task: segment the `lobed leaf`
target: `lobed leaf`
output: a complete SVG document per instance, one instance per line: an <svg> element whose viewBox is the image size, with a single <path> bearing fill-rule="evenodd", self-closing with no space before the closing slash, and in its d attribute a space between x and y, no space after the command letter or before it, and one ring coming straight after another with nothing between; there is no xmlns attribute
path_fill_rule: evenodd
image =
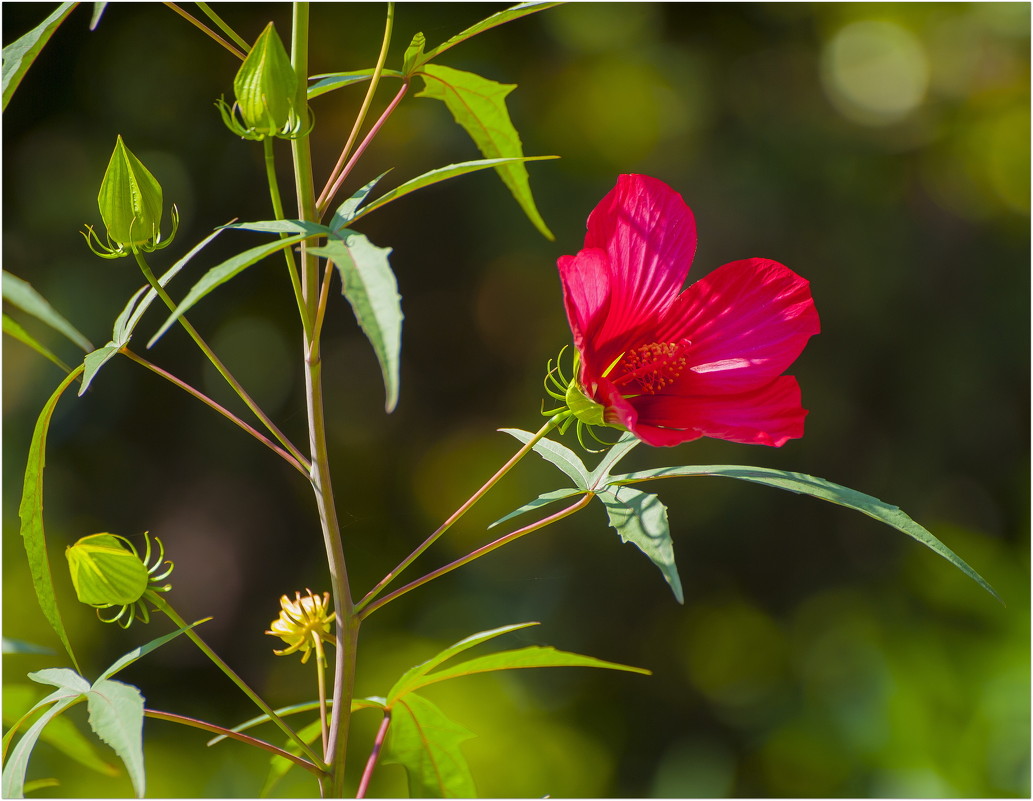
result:
<svg viewBox="0 0 1033 801"><path fill-rule="evenodd" d="M360 214L358 208L381 179L389 172L385 171L362 187L351 197L343 202L334 213L329 227L335 234L345 227Z"/></svg>
<svg viewBox="0 0 1033 801"><path fill-rule="evenodd" d="M496 168L510 164L559 158L555 156L499 158L478 160L459 163L436 169L412 179L385 193L360 211L354 213L344 221L347 223L359 218L399 198L424 187L458 176L490 168Z"/></svg>
<svg viewBox="0 0 1033 801"><path fill-rule="evenodd" d="M589 486L593 489L599 489L605 487L609 481L611 471L622 458L642 441L629 432L623 435L606 453L589 476Z"/></svg>
<svg viewBox="0 0 1033 801"><path fill-rule="evenodd" d="M382 760L385 764L401 764L407 773L410 798L468 798L477 795L467 762L459 747L460 743L474 736L470 731L446 717L436 705L421 696L411 693L394 705Z"/></svg>
<svg viewBox="0 0 1033 801"><path fill-rule="evenodd" d="M507 633L539 624L533 621L519 624L514 624L474 634L459 641L446 648L430 659L411 668L399 678L389 692L385 705L390 706L401 697L414 688L420 686L420 682L424 676L436 667L454 656L477 645Z"/></svg>
<svg viewBox="0 0 1033 801"><path fill-rule="evenodd" d="M503 24L539 11L560 5L558 2L525 2L500 11L466 29L430 51L422 54L415 61L414 66L420 66L454 46L480 33Z"/></svg>
<svg viewBox="0 0 1033 801"><path fill-rule="evenodd" d="M44 615L60 639L73 663L78 669L78 664L63 624L56 600L52 575L48 558L43 521L43 473L45 465L46 440L50 422L58 401L65 390L85 369L80 365L71 372L58 387L45 405L37 420L30 445L23 482L22 494L19 507L20 529L37 598Z"/></svg>
<svg viewBox="0 0 1033 801"><path fill-rule="evenodd" d="M580 458L569 448L551 440L543 438L533 445L533 450L571 478L580 490L588 490L590 473ZM504 433L510 434L526 445L535 436L529 432L518 429L499 429Z"/></svg>
<svg viewBox="0 0 1033 801"><path fill-rule="evenodd" d="M426 64L418 74L424 79L425 88L416 96L436 99L444 102L456 121L471 137L485 158L511 158L522 159L524 155L520 138L511 121L504 98L515 88L516 84L500 84L471 73L437 65ZM495 166L496 171L536 228L550 241L555 238L539 213L530 190L528 172L522 161Z"/></svg>
<svg viewBox="0 0 1033 801"><path fill-rule="evenodd" d="M617 531L623 541L635 544L660 570L679 603L684 603L683 591L675 561L672 539L670 535L666 508L655 495L620 486L598 492L598 496L605 506L611 526Z"/></svg>
<svg viewBox="0 0 1033 801"><path fill-rule="evenodd" d="M985 579L931 533L897 507L865 494L813 476L774 469L732 465L705 465L701 466L684 466L641 471L612 477L611 484L626 484L668 477L709 475L728 477L807 495L859 511L904 533L925 545L971 578L995 598L1003 603L999 595Z"/></svg>
<svg viewBox="0 0 1033 801"><path fill-rule="evenodd" d="M2 317L2 328L3 332L26 345L58 366L67 374L72 369L67 365L52 352L33 337L18 323L5 313Z"/></svg>
<svg viewBox="0 0 1033 801"><path fill-rule="evenodd" d="M399 359L403 316L396 281L388 260L389 248L380 248L374 245L362 234L345 229L323 247L310 248L310 252L329 259L338 269L343 286L342 291L352 308L358 322L373 348L381 368L386 392L385 410L391 413L397 404L399 391Z"/></svg>
<svg viewBox="0 0 1033 801"><path fill-rule="evenodd" d="M20 798L24 796L25 786L25 776L30 755L44 728L59 714L82 699L81 694L63 695L59 692L47 697L46 702L53 701L55 702L25 733L11 752L0 779L0 789L4 798Z"/></svg>
<svg viewBox="0 0 1033 801"><path fill-rule="evenodd" d="M166 320L158 331L148 343L147 348L152 347L179 318L194 305L214 289L239 274L248 267L276 252L308 238L311 234L304 233L257 246L234 256L210 269L191 289L172 314Z"/></svg>
<svg viewBox="0 0 1033 801"><path fill-rule="evenodd" d="M144 714L144 700L137 687L109 679L98 679L86 695L89 714L89 724L98 737L112 747L125 764L138 798L143 798L145 794L145 779L142 734Z"/></svg>
<svg viewBox="0 0 1033 801"><path fill-rule="evenodd" d="M27 71L60 24L75 7L77 2L63 2L39 25L9 45L2 48L2 108L5 109Z"/></svg>
<svg viewBox="0 0 1033 801"><path fill-rule="evenodd" d="M3 299L67 337L84 351L92 350L93 346L88 339L50 305L29 283L3 270L2 285Z"/></svg>

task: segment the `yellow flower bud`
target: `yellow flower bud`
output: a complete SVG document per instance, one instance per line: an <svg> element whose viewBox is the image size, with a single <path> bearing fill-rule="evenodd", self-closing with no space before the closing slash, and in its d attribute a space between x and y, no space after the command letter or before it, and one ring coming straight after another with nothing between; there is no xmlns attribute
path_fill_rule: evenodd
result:
<svg viewBox="0 0 1033 801"><path fill-rule="evenodd" d="M329 631L336 614L329 611L330 603L329 593L325 593L321 596L313 594L308 588L304 597L297 591L293 601L285 594L280 599L281 611L279 616L265 633L281 638L288 646L285 650L274 650L275 655L285 655L299 651L303 653L302 664L307 661L313 648L317 648L321 654L321 642L335 642Z"/></svg>

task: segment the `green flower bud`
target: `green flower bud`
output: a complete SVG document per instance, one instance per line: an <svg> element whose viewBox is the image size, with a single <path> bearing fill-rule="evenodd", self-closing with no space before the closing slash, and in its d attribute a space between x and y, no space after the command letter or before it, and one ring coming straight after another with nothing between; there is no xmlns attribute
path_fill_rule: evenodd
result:
<svg viewBox="0 0 1033 801"><path fill-rule="evenodd" d="M91 226L87 226L88 233L83 233L91 247L98 255L112 258L123 256L135 251L152 251L169 245L178 225L178 214L173 206L173 232L163 241L160 232L163 199L161 186L150 172L126 146L120 134L101 183L98 199L99 210L107 232L107 246L101 244Z"/></svg>
<svg viewBox="0 0 1033 801"><path fill-rule="evenodd" d="M295 104L298 80L282 42L275 29L271 21L258 38L234 79L235 109L229 109L223 100L218 105L228 126L236 133L246 138L258 140L271 136L291 137L297 134L301 127ZM235 120L234 111L239 111L242 122Z"/></svg>
<svg viewBox="0 0 1033 801"><path fill-rule="evenodd" d="M152 566L146 564L151 555L151 542L146 539L146 553L142 560L133 545L123 537L107 533L99 533L82 538L65 550L73 585L80 602L97 608L99 618L101 609L120 607L113 618L100 618L106 622L118 621L124 627L128 627L138 614L146 624L150 618L145 603L147 592L166 592L171 586L158 584L172 572L172 562L163 562L164 550L158 538L154 538L160 552ZM170 565L162 574L157 573L163 565Z"/></svg>

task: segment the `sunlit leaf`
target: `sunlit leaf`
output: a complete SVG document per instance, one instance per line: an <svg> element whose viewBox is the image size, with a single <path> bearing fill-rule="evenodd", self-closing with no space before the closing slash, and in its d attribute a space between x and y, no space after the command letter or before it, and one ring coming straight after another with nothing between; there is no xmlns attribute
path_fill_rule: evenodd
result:
<svg viewBox="0 0 1033 801"><path fill-rule="evenodd" d="M357 219L399 198L424 187L458 176L478 171L517 163L558 158L553 156L531 157L487 159L459 163L436 169L410 180L387 192L350 217L347 221Z"/></svg>
<svg viewBox="0 0 1033 801"><path fill-rule="evenodd" d="M516 84L500 84L474 74L438 65L427 64L418 73L424 80L425 88L416 96L437 99L445 103L457 123L467 131L485 158L520 158L524 156L521 140L511 121L504 98L515 88ZM496 170L530 220L547 239L555 238L539 213L530 190L528 172L522 161L496 166Z"/></svg>
<svg viewBox="0 0 1033 801"><path fill-rule="evenodd" d="M525 2L500 11L466 29L450 39L415 59L415 67L424 64L452 47L482 32L503 24L539 11L556 6L561 4L554 2Z"/></svg>
<svg viewBox="0 0 1033 801"><path fill-rule="evenodd" d="M406 76L411 75L414 69L423 62L424 51L426 42L425 35L421 32L417 32L403 54L403 64L402 71Z"/></svg>
<svg viewBox="0 0 1033 801"><path fill-rule="evenodd" d="M137 687L109 679L101 679L94 683L87 694L90 727L107 744L112 747L125 764L137 796L141 798L145 796L145 782L142 732L144 713L144 699Z"/></svg>
<svg viewBox="0 0 1033 801"><path fill-rule="evenodd" d="M9 45L2 48L2 106L4 110L27 71L57 28L77 4L76 2L63 2L42 23Z"/></svg>
<svg viewBox="0 0 1033 801"><path fill-rule="evenodd" d="M5 271L2 276L2 289L3 299L64 335L84 351L91 351L93 347L89 340L50 305L29 283Z"/></svg>
<svg viewBox="0 0 1033 801"><path fill-rule="evenodd" d="M295 236L254 247L229 259L210 269L192 288L187 295L178 305L176 311L169 316L158 331L148 343L147 348L152 347L161 337L183 314L215 288L230 280L248 267L276 252L306 239L310 234L300 234Z"/></svg>
<svg viewBox="0 0 1033 801"><path fill-rule="evenodd" d="M373 347L382 371L386 395L385 408L389 413L396 407L399 391L399 362L403 315L395 277L388 260L391 249L376 247L362 234L345 229L323 247L311 248L310 252L331 260L337 268L343 285L342 291L352 308L357 321Z"/></svg>
<svg viewBox="0 0 1033 801"><path fill-rule="evenodd" d="M193 623L188 626L179 628L174 631L161 636L128 652L113 663L101 674L98 680L109 679L117 673L146 655L189 630L212 618L204 618Z"/></svg>
<svg viewBox="0 0 1033 801"><path fill-rule="evenodd" d="M666 508L655 495L635 490L629 487L615 486L599 492L598 496L605 506L611 526L617 531L623 541L635 544L660 570L679 603L684 603L682 587L675 563L672 539L670 535Z"/></svg>
<svg viewBox="0 0 1033 801"><path fill-rule="evenodd" d="M84 371L81 365L72 371L58 387L45 405L37 420L30 445L23 483L22 495L19 507L20 529L37 598L44 615L59 637L74 665L79 667L63 624L56 600L51 570L48 557L43 522L43 475L45 464L46 439L51 419L58 401L65 390Z"/></svg>
<svg viewBox="0 0 1033 801"><path fill-rule="evenodd" d="M482 673L518 669L557 667L586 667L616 670L651 675L649 670L601 660L596 658L558 650L550 646L529 646L524 648L500 652L471 659L426 675L417 682L413 689L448 680Z"/></svg>
<svg viewBox="0 0 1033 801"><path fill-rule="evenodd" d="M1002 599L985 579L931 533L912 519L897 507L865 494L813 476L766 468L730 465L705 465L701 466L684 466L641 471L612 477L612 484L626 484L662 478L684 476L723 476L765 485L822 499L863 513L904 533L930 548L975 581L995 598L1003 603Z"/></svg>
<svg viewBox="0 0 1033 801"><path fill-rule="evenodd" d="M610 473L619 461L642 441L630 433L626 433L606 452L589 477L589 488L598 489L604 487L609 481Z"/></svg>
<svg viewBox="0 0 1033 801"><path fill-rule="evenodd" d="M107 2L94 2L93 5L94 8L89 27L91 31L96 29L99 24L102 15L108 4Z"/></svg>
<svg viewBox="0 0 1033 801"><path fill-rule="evenodd" d="M393 706L391 722L382 758L384 764L401 764L407 773L410 798L469 798L477 795L468 764L459 747L460 743L474 736L469 730L446 717L437 706L421 696L410 693Z"/></svg>
<svg viewBox="0 0 1033 801"><path fill-rule="evenodd" d="M90 769L108 776L117 775L118 771L116 767L103 759L92 741L85 736L68 718L59 716L53 719L41 733L40 740L53 746L63 754ZM33 707L33 699L38 693L38 687L26 684L4 684L3 689L3 704L5 720L12 722L11 716L20 716Z"/></svg>
<svg viewBox="0 0 1033 801"><path fill-rule="evenodd" d="M40 343L9 315L2 314L2 326L3 332L26 345L55 364L65 372L70 372L71 368L67 365L51 351Z"/></svg>
<svg viewBox="0 0 1033 801"><path fill-rule="evenodd" d="M333 232L338 232L353 220L365 213L365 209L361 214L358 210L369 194L387 173L385 171L362 187L349 198L342 203L334 213L329 226Z"/></svg>
<svg viewBox="0 0 1033 801"><path fill-rule="evenodd" d="M4 798L19 798L24 796L25 778L29 758L43 730L51 720L82 698L79 693L66 694L58 700L55 693L48 697L54 704L39 717L20 739L11 752L4 766L0 786Z"/></svg>
<svg viewBox="0 0 1033 801"><path fill-rule="evenodd" d="M462 652L477 645L507 633L539 624L536 622L509 625L474 634L459 641L446 648L430 659L411 668L399 678L388 694L387 704L391 705L399 698L414 688L420 686L420 682L424 676L440 664Z"/></svg>
<svg viewBox="0 0 1033 801"><path fill-rule="evenodd" d="M235 229L266 233L304 234L310 236L324 236L330 234L330 228L321 224L302 220L266 220L252 222L234 223L224 226L219 230Z"/></svg>
<svg viewBox="0 0 1033 801"><path fill-rule="evenodd" d="M51 648L20 640L6 637L2 637L2 654L52 654L55 652Z"/></svg>
<svg viewBox="0 0 1033 801"><path fill-rule="evenodd" d="M366 69L357 71L323 74L310 76L310 80L316 81L308 87L307 94L310 100L318 96L334 90L358 83L369 81L373 75L374 69ZM388 77L403 78L405 74L396 70L384 69L381 74Z"/></svg>
<svg viewBox="0 0 1033 801"><path fill-rule="evenodd" d="M585 493L587 490L580 489L566 488L544 493L539 496L535 499L490 524L488 528L493 528L516 517L529 511L532 511L561 500Z"/></svg>
<svg viewBox="0 0 1033 801"><path fill-rule="evenodd" d="M582 490L588 489L590 473L580 458L569 448L551 440L543 438L533 445L533 450L558 468L574 481L575 485ZM499 429L504 433L509 434L525 444L531 441L534 435L529 432L518 429Z"/></svg>

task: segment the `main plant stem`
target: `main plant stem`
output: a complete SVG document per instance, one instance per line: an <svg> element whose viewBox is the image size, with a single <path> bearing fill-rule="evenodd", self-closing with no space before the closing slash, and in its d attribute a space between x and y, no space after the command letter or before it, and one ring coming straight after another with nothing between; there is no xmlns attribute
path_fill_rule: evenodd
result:
<svg viewBox="0 0 1033 801"><path fill-rule="evenodd" d="M323 795L333 797L343 797L346 755L359 621L355 617L330 475L321 374L320 331L314 327L304 338L306 404L309 432L311 479L325 547L334 605L336 613L333 700L325 759L333 770L329 782L322 785ZM307 221L317 221L309 135L303 135L292 141L296 193L300 218ZM304 108L307 101L309 6L306 2L293 5L292 65L300 81L295 107ZM318 261L304 242L302 248L302 289L308 319L315 320L320 291Z"/></svg>

